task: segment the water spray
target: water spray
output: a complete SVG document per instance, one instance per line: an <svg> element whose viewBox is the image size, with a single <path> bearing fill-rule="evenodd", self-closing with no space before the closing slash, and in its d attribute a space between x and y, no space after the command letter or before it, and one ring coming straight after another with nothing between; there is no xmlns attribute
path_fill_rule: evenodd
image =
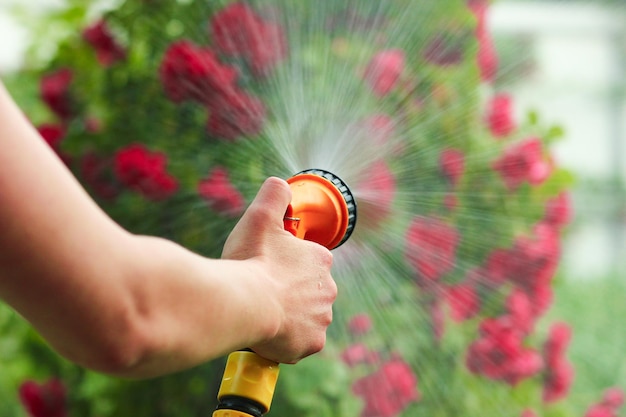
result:
<svg viewBox="0 0 626 417"><path fill-rule="evenodd" d="M327 171L318 169L309 169L296 174L287 180L292 192L292 200L285 213L284 228L298 238L316 242L331 250L336 248L348 240L354 230L357 215L356 202L349 188L339 177ZM250 350L242 350L229 354L218 395L218 406L212 417L261 417L269 411L279 373L279 364L261 357Z"/></svg>

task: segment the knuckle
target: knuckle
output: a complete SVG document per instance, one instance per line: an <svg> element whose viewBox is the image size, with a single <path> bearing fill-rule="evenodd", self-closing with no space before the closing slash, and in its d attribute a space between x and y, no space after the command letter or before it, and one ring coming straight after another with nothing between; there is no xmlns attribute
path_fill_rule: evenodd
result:
<svg viewBox="0 0 626 417"><path fill-rule="evenodd" d="M338 294L338 288L336 283L331 277L329 285L330 296L333 303L337 298Z"/></svg>
<svg viewBox="0 0 626 417"><path fill-rule="evenodd" d="M333 255L331 251L323 247L318 246L319 248L319 253L318 257L321 265L329 270L332 266L333 262Z"/></svg>
<svg viewBox="0 0 626 417"><path fill-rule="evenodd" d="M322 333L321 335L312 341L310 348L310 354L312 354L320 352L324 347L326 343L326 337L325 333Z"/></svg>

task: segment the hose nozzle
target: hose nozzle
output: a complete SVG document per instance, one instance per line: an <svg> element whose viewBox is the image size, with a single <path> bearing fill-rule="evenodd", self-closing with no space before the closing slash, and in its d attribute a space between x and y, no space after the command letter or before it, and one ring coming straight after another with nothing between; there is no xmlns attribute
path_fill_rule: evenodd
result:
<svg viewBox="0 0 626 417"><path fill-rule="evenodd" d="M332 173L317 169L310 169L297 174L287 180L292 191L292 200L285 213L284 228L298 238L316 242L331 250L343 244L353 232L356 222L356 202L351 192L344 182ZM237 351L229 355L218 396L219 404L212 417L261 417L269 411L279 371L277 363L264 359L250 351Z"/></svg>
<svg viewBox="0 0 626 417"><path fill-rule="evenodd" d="M292 201L287 210L284 221L285 229L298 238L316 242L332 250L347 241L354 229L356 222L356 202L351 192L347 186L339 177L327 171L316 169L311 169L300 172L287 180L292 190Z"/></svg>

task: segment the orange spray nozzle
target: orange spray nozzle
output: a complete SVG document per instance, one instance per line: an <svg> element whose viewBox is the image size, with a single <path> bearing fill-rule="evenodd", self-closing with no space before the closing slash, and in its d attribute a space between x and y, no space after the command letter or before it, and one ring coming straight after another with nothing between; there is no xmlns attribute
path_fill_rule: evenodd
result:
<svg viewBox="0 0 626 417"><path fill-rule="evenodd" d="M342 244L350 237L356 222L356 203L349 189L341 179L326 170L312 169L297 174L287 180L292 190L292 200L285 214L284 225L286 230L290 232L296 237L318 243L330 249L334 249Z"/></svg>

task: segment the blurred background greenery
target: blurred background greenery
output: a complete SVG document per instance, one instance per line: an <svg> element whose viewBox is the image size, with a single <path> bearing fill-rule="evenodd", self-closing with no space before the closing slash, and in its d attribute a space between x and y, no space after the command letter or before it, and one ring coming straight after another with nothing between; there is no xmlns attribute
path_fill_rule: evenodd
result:
<svg viewBox="0 0 626 417"><path fill-rule="evenodd" d="M555 303L549 313L550 319L566 319L574 328L574 337L569 354L576 367L576 377L571 396L571 415L582 415L585 407L597 400L599 390L611 386L626 386L626 327L622 320L626 313L626 35L624 3L619 0L593 1L525 1L501 0L494 8L491 20L505 70L499 80L499 87L511 89L518 100L519 114L531 107L550 123L558 123L564 126L566 137L557 152L559 160L578 175L574 195L576 218L567 238L564 259L555 288ZM40 109L41 115L31 114L33 118L42 118L47 110L39 103L31 102L37 95L37 79L25 84L23 74L18 78L11 73L19 67L36 68L54 54L58 41L80 29L88 19L117 2L100 1L87 8L84 1L73 0L65 2L52 2L50 9L36 7L30 2L6 2L0 9L4 20L12 23L0 27L9 43L28 45L2 64L0 74L10 90L18 93L17 100L32 109ZM23 339L38 338L13 311L0 304L0 398L0 416L26 416L16 399L17 388L26 376L38 377L37 361L45 362L54 354L44 348L30 352L21 351ZM86 372L75 377L87 382L81 387L81 394L91 398L106 387L106 377ZM104 400L94 408L104 414L113 406ZM546 15L547 10L558 10L564 14L549 14L547 19L533 18ZM527 13L528 21L520 18L519 7ZM517 24L509 24L514 15ZM12 33L9 25L18 26Z"/></svg>

